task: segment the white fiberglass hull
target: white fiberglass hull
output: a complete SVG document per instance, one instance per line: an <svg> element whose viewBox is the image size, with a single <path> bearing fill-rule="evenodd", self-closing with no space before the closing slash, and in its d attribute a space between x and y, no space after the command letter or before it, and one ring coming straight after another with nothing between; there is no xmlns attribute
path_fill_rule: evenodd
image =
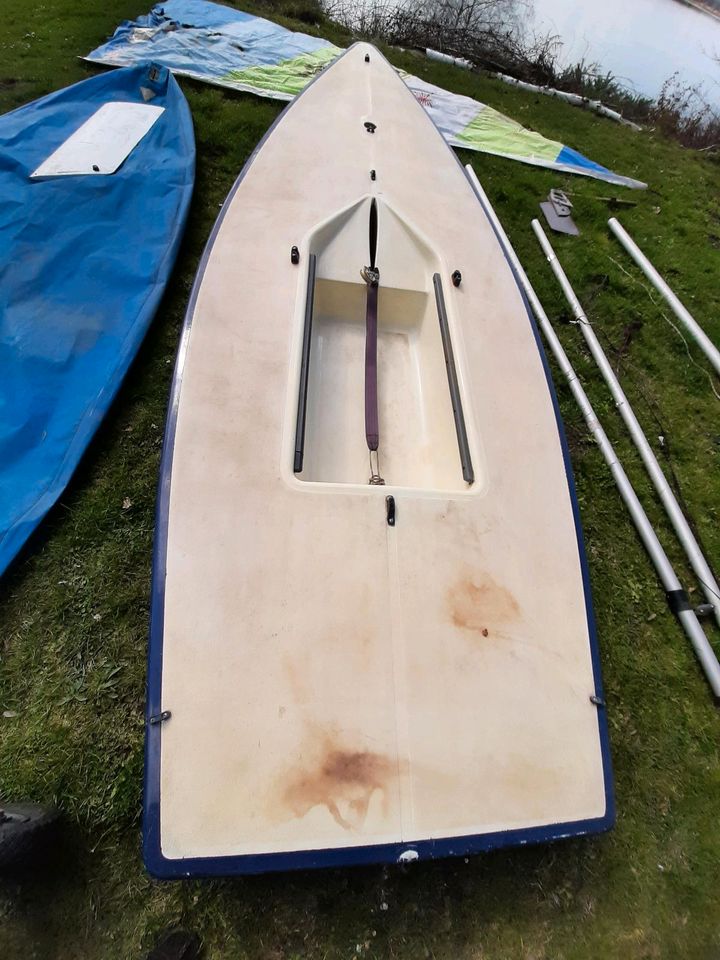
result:
<svg viewBox="0 0 720 960"><path fill-rule="evenodd" d="M156 549L150 663L145 844L147 866L160 876L243 872L453 854L606 829L613 818L607 734L602 707L592 613L569 464L539 344L514 278L464 172L418 103L375 48L358 43L333 65L283 114L239 179L216 225L192 295L175 382L164 456ZM369 263L373 229L377 247L377 470L386 484L371 486L364 406L368 289L359 271Z"/></svg>

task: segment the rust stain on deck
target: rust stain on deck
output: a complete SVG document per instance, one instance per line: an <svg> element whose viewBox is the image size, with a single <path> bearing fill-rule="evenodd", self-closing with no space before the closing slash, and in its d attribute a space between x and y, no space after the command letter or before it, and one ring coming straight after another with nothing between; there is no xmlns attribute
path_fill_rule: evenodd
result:
<svg viewBox="0 0 720 960"><path fill-rule="evenodd" d="M506 623L519 617L520 609L516 599L511 592L499 584L487 573L476 577L463 577L450 587L447 594L447 603L452 622L456 627L478 633L485 637L491 635L492 627L499 623Z"/></svg>
<svg viewBox="0 0 720 960"><path fill-rule="evenodd" d="M303 817L314 807L325 806L339 826L347 830L357 830L363 827L374 792L381 791L385 795L390 781L397 776L397 764L380 754L369 751L356 751L343 749L328 740L318 763L306 769L299 768L293 771L286 781L282 795L283 805L297 818Z"/></svg>

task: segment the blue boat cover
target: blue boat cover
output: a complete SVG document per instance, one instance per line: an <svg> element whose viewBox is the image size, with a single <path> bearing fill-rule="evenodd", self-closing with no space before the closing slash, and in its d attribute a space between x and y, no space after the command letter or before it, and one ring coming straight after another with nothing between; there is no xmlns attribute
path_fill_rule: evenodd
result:
<svg viewBox="0 0 720 960"><path fill-rule="evenodd" d="M0 116L0 576L60 495L112 401L155 312L177 253L192 193L196 158L190 111L181 90L167 69L146 63L94 77ZM81 174L30 179L33 171L106 103L146 103L165 109L113 174Z"/></svg>

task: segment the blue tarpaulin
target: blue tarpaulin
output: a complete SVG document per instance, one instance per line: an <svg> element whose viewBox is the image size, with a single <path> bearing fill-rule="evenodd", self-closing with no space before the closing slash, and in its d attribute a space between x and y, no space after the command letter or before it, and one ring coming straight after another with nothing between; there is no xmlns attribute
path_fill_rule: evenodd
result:
<svg viewBox="0 0 720 960"><path fill-rule="evenodd" d="M0 575L62 492L114 396L154 315L176 256L193 188L195 155L191 116L182 93L167 68L143 66L105 73L0 116L0 466ZM108 141L128 142L139 117L140 124L153 123L113 173L103 172L114 165L107 152ZM72 171L78 161L90 167L87 172L47 176L47 171ZM92 141L92 124L105 117L104 134ZM88 134L73 136L81 126Z"/></svg>

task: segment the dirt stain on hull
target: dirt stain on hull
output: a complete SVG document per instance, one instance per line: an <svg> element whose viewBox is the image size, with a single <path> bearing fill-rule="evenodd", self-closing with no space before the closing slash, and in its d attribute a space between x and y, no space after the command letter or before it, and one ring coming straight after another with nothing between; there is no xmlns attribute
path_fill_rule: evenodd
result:
<svg viewBox="0 0 720 960"><path fill-rule="evenodd" d="M388 786L397 776L397 764L383 755L369 751L347 750L329 740L325 744L320 760L309 768L298 768L289 775L282 791L283 806L297 818L301 818L318 805L326 807L338 825L347 830L360 830L365 822L371 800L376 791L381 791L385 804Z"/></svg>
<svg viewBox="0 0 720 960"><path fill-rule="evenodd" d="M448 590L446 599L451 621L458 628L476 633L484 638L492 635L493 627L499 624L504 624L519 619L520 609L516 599L510 591L500 585L487 573L475 577L465 576L452 585Z"/></svg>

